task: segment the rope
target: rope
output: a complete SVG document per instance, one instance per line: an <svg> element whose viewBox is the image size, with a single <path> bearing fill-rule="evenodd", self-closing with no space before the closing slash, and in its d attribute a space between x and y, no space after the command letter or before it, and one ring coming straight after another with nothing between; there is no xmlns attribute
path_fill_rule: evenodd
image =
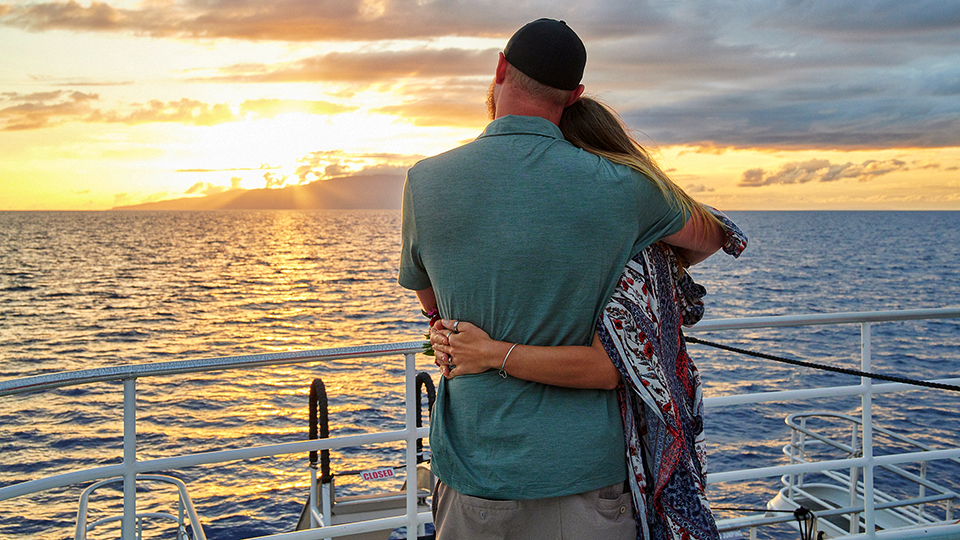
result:
<svg viewBox="0 0 960 540"><path fill-rule="evenodd" d="M813 535L816 530L817 518L813 512L802 506L800 506L794 513L794 517L797 519L801 540L814 540Z"/></svg>
<svg viewBox="0 0 960 540"><path fill-rule="evenodd" d="M766 354L699 339L693 337L685 336L686 342L704 345L759 358L767 359L794 365L868 378L950 391L960 392L960 386L919 380L862 371L819 364Z"/></svg>

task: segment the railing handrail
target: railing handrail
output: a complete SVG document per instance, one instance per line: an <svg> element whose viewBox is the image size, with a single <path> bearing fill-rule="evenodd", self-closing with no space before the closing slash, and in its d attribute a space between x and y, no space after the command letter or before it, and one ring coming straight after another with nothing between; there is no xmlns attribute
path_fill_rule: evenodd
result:
<svg viewBox="0 0 960 540"><path fill-rule="evenodd" d="M241 369L299 363L325 361L372 356L411 354L422 352L422 342L405 342L336 348L224 357L156 363L124 365L64 372L0 381L0 397L91 383L222 370Z"/></svg>
<svg viewBox="0 0 960 540"><path fill-rule="evenodd" d="M235 461L281 455L307 453L311 451L333 450L348 447L387 443L403 440L406 430L393 430L365 434L339 436L326 439L304 440L266 445L252 446L228 450L218 450L136 461L136 474L141 474ZM120 475L123 471L123 465L105 465L17 483L0 488L0 502L33 493ZM429 428L416 428L416 437L421 438L429 436Z"/></svg>
<svg viewBox="0 0 960 540"><path fill-rule="evenodd" d="M910 310L896 310L865 312L849 312L797 315L703 320L689 328L684 328L684 333L692 333L710 331L807 326L872 322L885 322L915 320L955 318L960 317L960 307Z"/></svg>
<svg viewBox="0 0 960 540"><path fill-rule="evenodd" d="M421 352L422 341L298 351L143 364L134 364L55 373L24 378L0 381L0 397L90 383L158 376L280 365L294 363L323 361L390 354L404 354ZM704 320L683 331L690 333L713 331L871 322L881 322L949 318L960 318L960 307L895 311L855 312Z"/></svg>

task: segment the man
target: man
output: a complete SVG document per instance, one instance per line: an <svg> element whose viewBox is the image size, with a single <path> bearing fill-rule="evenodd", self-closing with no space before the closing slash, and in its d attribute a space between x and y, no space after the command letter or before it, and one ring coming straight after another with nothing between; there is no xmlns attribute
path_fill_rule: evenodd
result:
<svg viewBox="0 0 960 540"><path fill-rule="evenodd" d="M531 345L591 345L596 322L626 262L647 245L669 236L680 244L693 235L684 225L687 220L645 176L578 149L565 141L557 125L565 107L579 99L587 52L577 34L562 21L539 19L517 30L499 57L489 100L493 120L475 142L420 162L409 170L404 190L400 285L416 291L425 308L438 307L442 317L472 322L498 340ZM512 377L506 355L504 369L441 380L431 422L432 468L440 480L434 497L435 521L439 540L497 538L634 539L636 532L626 480L623 429L615 393L608 376L620 377L611 363L568 372Z"/></svg>

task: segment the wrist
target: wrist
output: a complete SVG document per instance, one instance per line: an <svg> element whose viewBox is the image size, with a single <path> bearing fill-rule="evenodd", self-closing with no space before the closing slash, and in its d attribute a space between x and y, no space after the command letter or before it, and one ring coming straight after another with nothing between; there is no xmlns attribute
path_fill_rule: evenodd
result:
<svg viewBox="0 0 960 540"><path fill-rule="evenodd" d="M484 370L499 370L503 359L512 345L510 342L496 341L494 346L491 347L489 355L485 359Z"/></svg>
<svg viewBox="0 0 960 540"><path fill-rule="evenodd" d="M498 373L502 378L506 379L508 375L506 369L507 363L511 355L518 346L518 343L512 343L504 356L498 371ZM511 368L516 367L516 362L515 360Z"/></svg>

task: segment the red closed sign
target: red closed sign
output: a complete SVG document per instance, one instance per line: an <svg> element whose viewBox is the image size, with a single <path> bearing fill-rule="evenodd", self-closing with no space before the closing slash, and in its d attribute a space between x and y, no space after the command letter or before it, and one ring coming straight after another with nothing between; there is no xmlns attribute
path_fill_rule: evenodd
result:
<svg viewBox="0 0 960 540"><path fill-rule="evenodd" d="M368 471L363 471L360 476L366 481L374 480L378 480L386 478L391 478L395 476L394 469L390 468L385 468L381 469L377 469Z"/></svg>

